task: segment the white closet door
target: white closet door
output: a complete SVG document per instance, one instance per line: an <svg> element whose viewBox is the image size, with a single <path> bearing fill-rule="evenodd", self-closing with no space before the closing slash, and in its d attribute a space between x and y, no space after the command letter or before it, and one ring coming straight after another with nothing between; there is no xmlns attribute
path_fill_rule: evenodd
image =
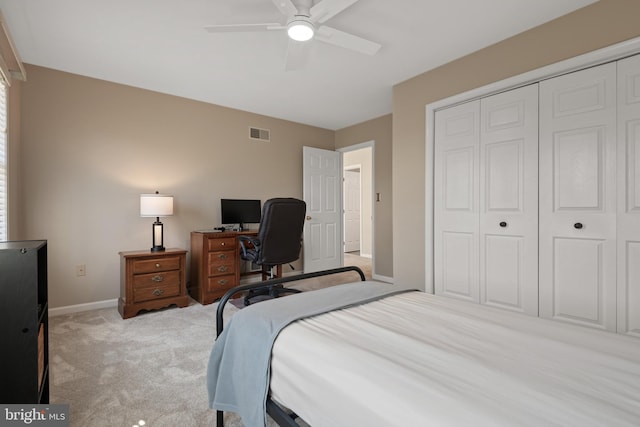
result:
<svg viewBox="0 0 640 427"><path fill-rule="evenodd" d="M540 171L540 225L540 316L616 331L616 63L611 63L540 82Z"/></svg>
<svg viewBox="0 0 640 427"><path fill-rule="evenodd" d="M538 85L535 84L481 99L480 173L480 303L538 316Z"/></svg>
<svg viewBox="0 0 640 427"><path fill-rule="evenodd" d="M479 119L480 101L474 101L436 112L435 118L434 213L434 265L435 293L475 302L479 302L479 290L478 279L479 273L478 240L479 226L478 203L479 179Z"/></svg>
<svg viewBox="0 0 640 427"><path fill-rule="evenodd" d="M618 332L640 336L640 54L620 61L618 65L618 212L617 235L618 257Z"/></svg>

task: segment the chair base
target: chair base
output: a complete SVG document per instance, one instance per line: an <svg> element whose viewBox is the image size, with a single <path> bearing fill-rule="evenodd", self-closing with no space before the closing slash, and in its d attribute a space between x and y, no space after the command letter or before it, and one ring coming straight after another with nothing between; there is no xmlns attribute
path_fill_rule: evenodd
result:
<svg viewBox="0 0 640 427"><path fill-rule="evenodd" d="M266 266L262 265L261 273L263 282L264 281L270 279L283 277L282 276L282 264L277 264L279 265L271 266ZM274 266L276 268L276 272L274 276L273 271Z"/></svg>
<svg viewBox="0 0 640 427"><path fill-rule="evenodd" d="M283 295L293 293L298 293L303 292L297 289L286 288L281 285L276 285L263 289L251 290L245 295L244 300L244 305L247 306L251 304L251 299L255 298L259 296L266 296L270 298L277 298Z"/></svg>

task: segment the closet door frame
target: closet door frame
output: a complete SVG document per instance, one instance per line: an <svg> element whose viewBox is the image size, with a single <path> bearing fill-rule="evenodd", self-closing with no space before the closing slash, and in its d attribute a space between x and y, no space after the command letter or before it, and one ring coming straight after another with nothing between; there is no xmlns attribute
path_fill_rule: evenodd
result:
<svg viewBox="0 0 640 427"><path fill-rule="evenodd" d="M450 97L426 105L425 175L426 179L425 186L426 191L425 198L425 292L434 293L434 249L433 245L434 237L434 159L435 139L434 128L436 111L447 107L481 98L504 91L539 82L546 79L619 59L640 53L640 37L633 39L550 65L516 76L484 86Z"/></svg>

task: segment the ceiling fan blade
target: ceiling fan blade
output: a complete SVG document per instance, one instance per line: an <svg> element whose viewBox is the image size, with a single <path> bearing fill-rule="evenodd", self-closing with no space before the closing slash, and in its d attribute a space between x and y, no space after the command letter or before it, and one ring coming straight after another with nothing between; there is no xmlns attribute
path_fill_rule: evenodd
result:
<svg viewBox="0 0 640 427"><path fill-rule="evenodd" d="M350 6L359 0L322 0L311 8L310 12L311 14L311 19L316 22L322 23L330 19Z"/></svg>
<svg viewBox="0 0 640 427"><path fill-rule="evenodd" d="M298 10L291 0L271 0L281 13L287 17L291 17L297 14Z"/></svg>
<svg viewBox="0 0 640 427"><path fill-rule="evenodd" d="M321 26L315 34L315 39L327 43L369 55L375 55L381 47L381 45L363 38L326 26Z"/></svg>
<svg viewBox="0 0 640 427"><path fill-rule="evenodd" d="M291 71L303 68L307 61L309 53L309 46L310 46L308 42L301 42L289 39L288 44L285 62L285 71Z"/></svg>
<svg viewBox="0 0 640 427"><path fill-rule="evenodd" d="M287 28L278 23L257 23L253 24L226 24L214 25L203 28L207 31L212 33L223 32L250 32L272 30L279 30Z"/></svg>

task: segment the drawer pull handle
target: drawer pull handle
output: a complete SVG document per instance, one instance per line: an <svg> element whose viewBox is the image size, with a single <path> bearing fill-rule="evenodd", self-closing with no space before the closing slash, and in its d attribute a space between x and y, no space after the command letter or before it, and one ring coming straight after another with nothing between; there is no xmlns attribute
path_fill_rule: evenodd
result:
<svg viewBox="0 0 640 427"><path fill-rule="evenodd" d="M503 228L507 227L507 223L503 221L499 223L499 226Z"/></svg>
<svg viewBox="0 0 640 427"><path fill-rule="evenodd" d="M151 278L151 280L155 282L162 282L163 280L163 276L161 275L157 275Z"/></svg>
<svg viewBox="0 0 640 427"><path fill-rule="evenodd" d="M574 228L578 229L582 229L583 228L583 224L579 222L578 222L574 224Z"/></svg>
<svg viewBox="0 0 640 427"><path fill-rule="evenodd" d="M162 295L164 292L164 290L160 289L155 289L152 293L153 295L158 296Z"/></svg>
<svg viewBox="0 0 640 427"><path fill-rule="evenodd" d="M226 279L222 279L218 281L219 284L223 286L227 284L228 282L228 280Z"/></svg>
<svg viewBox="0 0 640 427"><path fill-rule="evenodd" d="M219 267L218 266L218 271L222 272L226 272L228 270L228 266L224 265Z"/></svg>
<svg viewBox="0 0 640 427"><path fill-rule="evenodd" d="M219 254L218 257L220 259L226 259L227 257L227 255L225 254Z"/></svg>
<svg viewBox="0 0 640 427"><path fill-rule="evenodd" d="M162 266L158 263L156 263L155 266L156 268L160 268Z"/></svg>

